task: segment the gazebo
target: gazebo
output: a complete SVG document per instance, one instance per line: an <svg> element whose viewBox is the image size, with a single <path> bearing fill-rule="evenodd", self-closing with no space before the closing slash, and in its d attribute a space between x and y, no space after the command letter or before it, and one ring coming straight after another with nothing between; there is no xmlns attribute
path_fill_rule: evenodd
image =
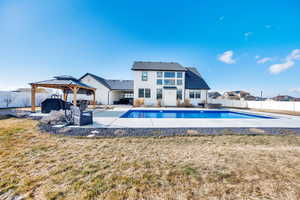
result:
<svg viewBox="0 0 300 200"><path fill-rule="evenodd" d="M61 89L63 92L63 97L64 101L67 101L68 94L73 94L73 105L76 105L77 99L77 94L80 94L93 95L93 106L95 109L96 103L95 98L95 94L96 88L91 87L81 82L77 79L71 76L67 76L63 75L65 76L55 76L54 79L53 79L31 83L30 82L31 88L31 99L32 109L31 107L32 112L36 112L36 89L39 87L51 88L56 89Z"/></svg>

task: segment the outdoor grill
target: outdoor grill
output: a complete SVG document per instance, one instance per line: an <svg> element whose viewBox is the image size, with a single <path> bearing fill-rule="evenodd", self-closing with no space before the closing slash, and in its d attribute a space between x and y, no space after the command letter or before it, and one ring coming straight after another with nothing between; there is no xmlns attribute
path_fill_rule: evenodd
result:
<svg viewBox="0 0 300 200"><path fill-rule="evenodd" d="M70 103L66 102L61 99L57 98L48 98L42 102L41 105L41 112L44 113L49 113L54 110L56 111L61 110L65 110L65 109L69 110L70 108Z"/></svg>

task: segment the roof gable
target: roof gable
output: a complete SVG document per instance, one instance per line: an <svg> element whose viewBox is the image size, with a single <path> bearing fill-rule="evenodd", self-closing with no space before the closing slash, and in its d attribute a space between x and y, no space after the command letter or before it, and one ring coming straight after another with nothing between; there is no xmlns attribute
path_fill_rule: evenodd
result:
<svg viewBox="0 0 300 200"><path fill-rule="evenodd" d="M132 70L140 70L157 71L186 71L186 69L182 66L179 64L175 62L149 62L136 61L133 65Z"/></svg>
<svg viewBox="0 0 300 200"><path fill-rule="evenodd" d="M188 89L203 89L207 90L211 89L209 87L196 68L192 67L187 67L186 70L187 70L185 74L185 88Z"/></svg>
<svg viewBox="0 0 300 200"><path fill-rule="evenodd" d="M133 80L111 80L105 79L103 78L90 73L88 73L86 74L80 78L80 80L89 75L109 89L112 90L133 90Z"/></svg>

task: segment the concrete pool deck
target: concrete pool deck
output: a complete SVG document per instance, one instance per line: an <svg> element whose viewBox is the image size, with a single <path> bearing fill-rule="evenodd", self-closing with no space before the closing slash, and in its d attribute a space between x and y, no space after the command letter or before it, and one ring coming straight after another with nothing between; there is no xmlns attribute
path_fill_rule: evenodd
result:
<svg viewBox="0 0 300 200"><path fill-rule="evenodd" d="M232 119L211 119L207 118L203 119L188 118L121 118L119 117L129 110L139 110L143 109L152 110L206 110L208 109L196 108L163 108L165 107L157 108L145 108L141 107L137 108L125 107L116 107L111 110L94 111L94 124L92 125L81 127L84 128L300 128L300 116L296 116L253 111L234 109L224 109L227 110L234 111L249 114L260 115L272 117L275 119L266 119L262 118L252 119L244 119L240 118Z"/></svg>

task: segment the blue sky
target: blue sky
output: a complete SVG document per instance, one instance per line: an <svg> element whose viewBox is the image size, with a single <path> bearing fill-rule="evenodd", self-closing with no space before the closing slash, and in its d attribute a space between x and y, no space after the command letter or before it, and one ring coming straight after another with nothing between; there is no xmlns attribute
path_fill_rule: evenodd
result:
<svg viewBox="0 0 300 200"><path fill-rule="evenodd" d="M295 0L276 1L272 0L230 1L166 1L138 1L134 0L124 1L44 0L0 0L0 89L12 89L20 87L27 87L27 83L47 79L57 75L67 74L78 77L88 72L107 78L124 79L132 79L132 73L130 69L134 61L171 61L178 62L183 65L196 67L201 73L213 90L247 90L257 95L263 90L265 96L272 96L280 94L289 94L300 97L300 19L300 2Z"/></svg>

